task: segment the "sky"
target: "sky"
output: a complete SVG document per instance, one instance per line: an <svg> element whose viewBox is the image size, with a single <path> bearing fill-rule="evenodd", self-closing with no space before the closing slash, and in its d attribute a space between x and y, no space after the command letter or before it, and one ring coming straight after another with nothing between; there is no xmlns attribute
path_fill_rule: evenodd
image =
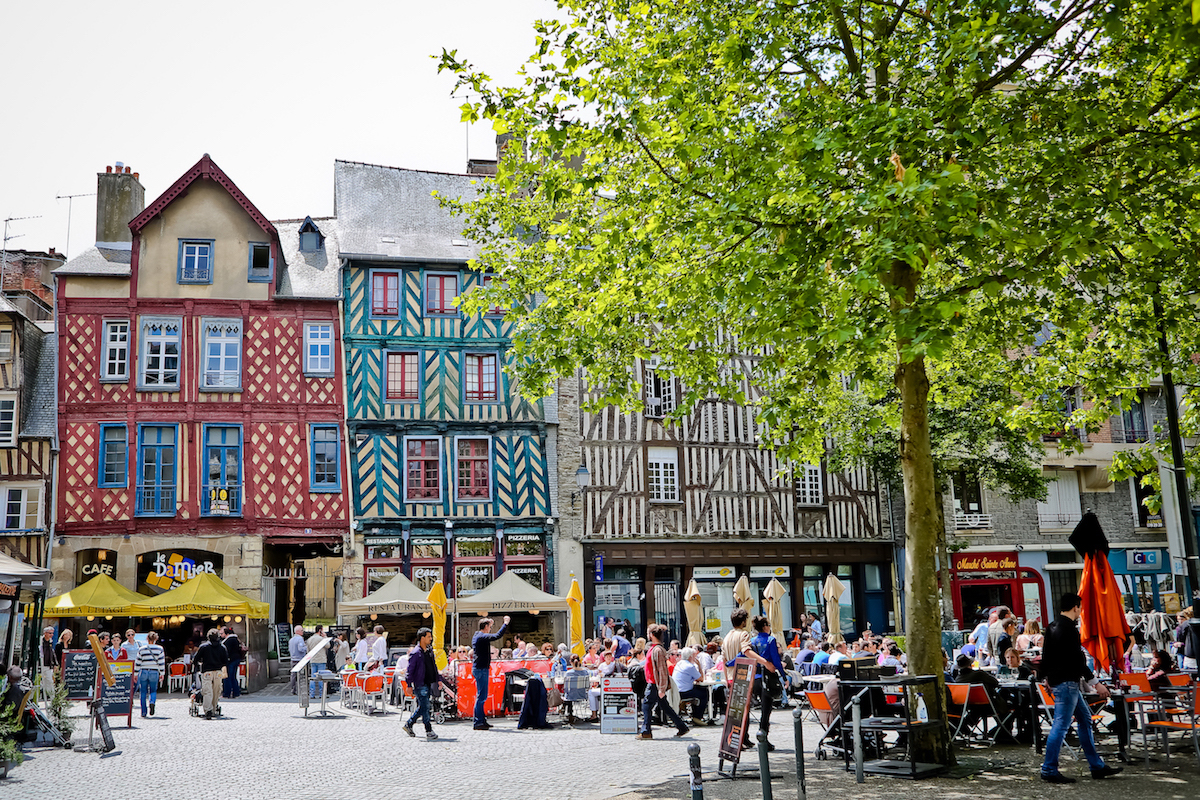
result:
<svg viewBox="0 0 1200 800"><path fill-rule="evenodd" d="M551 0L464 0L318 3L303 1L115 2L0 2L4 68L0 89L0 218L39 217L8 222L8 249L65 251L74 257L94 243L96 174L120 160L140 174L148 205L206 152L270 220L332 215L333 209L333 161L339 159L434 171L464 172L467 158L494 158L494 134L486 122L467 127L460 119L462 98L452 97L453 77L437 73L434 56L450 48L505 84L534 50L533 20L556 16Z"/></svg>

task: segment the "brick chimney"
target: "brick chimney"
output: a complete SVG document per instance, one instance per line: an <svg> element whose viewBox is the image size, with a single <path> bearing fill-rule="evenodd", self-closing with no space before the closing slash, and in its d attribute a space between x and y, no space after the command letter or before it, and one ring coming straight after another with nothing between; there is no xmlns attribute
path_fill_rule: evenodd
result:
<svg viewBox="0 0 1200 800"><path fill-rule="evenodd" d="M145 190L139 180L139 176L121 162L116 162L114 166L107 166L105 172L97 174L96 245L116 249L130 249L132 236L127 224L145 208Z"/></svg>

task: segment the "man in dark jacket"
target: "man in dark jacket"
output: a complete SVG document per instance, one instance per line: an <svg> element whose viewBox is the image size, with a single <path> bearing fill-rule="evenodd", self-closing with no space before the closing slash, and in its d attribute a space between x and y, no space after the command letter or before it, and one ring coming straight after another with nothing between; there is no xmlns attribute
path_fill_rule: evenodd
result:
<svg viewBox="0 0 1200 800"><path fill-rule="evenodd" d="M204 718L211 720L217 707L217 699L220 693L221 670L229 663L227 653L219 637L218 631L214 628L208 631L207 639L197 650L193 657L196 671L200 671L204 708Z"/></svg>
<svg viewBox="0 0 1200 800"><path fill-rule="evenodd" d="M1053 692L1055 704L1053 725L1046 741L1044 762L1041 768L1041 779L1051 783L1074 783L1076 779L1060 774L1058 763L1061 747L1073 718L1076 723L1078 738L1086 756L1093 779L1102 779L1120 773L1123 768L1107 766L1096 751L1092 733L1091 715L1080 688L1080 680L1085 679L1091 681L1095 678L1087 665L1076 623L1080 616L1082 600L1078 594L1068 592L1060 599L1058 619L1048 629L1045 637L1040 665L1040 676ZM1104 684L1096 684L1096 691L1101 698L1107 698L1109 693Z"/></svg>
<svg viewBox="0 0 1200 800"><path fill-rule="evenodd" d="M243 658L243 649L239 639L231 626L225 626L223 643L227 657L227 675L223 682L222 698L238 698L241 693L238 677L238 670Z"/></svg>
<svg viewBox="0 0 1200 800"><path fill-rule="evenodd" d="M432 730L430 710L431 689L443 680L438 670L432 647L432 630L426 626L417 631L417 642L410 651L408 656L406 680L417 701L417 707L402 728L411 738L416 736L412 726L419 718L423 718L427 740L436 740L439 736Z"/></svg>
<svg viewBox="0 0 1200 800"><path fill-rule="evenodd" d="M474 730L486 730L491 727L487 722L485 714L485 705L488 695L492 643L503 635L512 617L506 615L503 619L500 629L494 633L490 632L494 621L488 617L479 621L479 629L472 638L473 661L472 672L476 690L476 699L474 709Z"/></svg>

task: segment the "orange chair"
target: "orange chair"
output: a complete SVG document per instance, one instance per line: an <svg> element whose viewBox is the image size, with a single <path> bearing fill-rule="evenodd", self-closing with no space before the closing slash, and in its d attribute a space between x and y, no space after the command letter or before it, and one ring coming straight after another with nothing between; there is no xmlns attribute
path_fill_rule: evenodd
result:
<svg viewBox="0 0 1200 800"><path fill-rule="evenodd" d="M237 677L240 688L244 691L247 690L248 682L247 666L244 662L238 665L238 672Z"/></svg>
<svg viewBox="0 0 1200 800"><path fill-rule="evenodd" d="M996 720L996 730L1000 730L1005 721L995 707L985 686L980 684L946 683L950 696L950 705L947 712L949 721L953 725L957 723L952 735L956 737L963 735L965 728L967 739L977 733L984 741L990 738L987 722L988 716ZM982 729L977 732L974 727L978 724L982 724ZM977 718L973 721L968 721L973 714Z"/></svg>
<svg viewBox="0 0 1200 800"><path fill-rule="evenodd" d="M343 673L343 690L341 694L341 702L344 707L355 708L359 708L359 695L361 691L364 673L358 672L352 672L348 673Z"/></svg>
<svg viewBox="0 0 1200 800"><path fill-rule="evenodd" d="M1172 720L1162 719L1148 721L1147 726L1157 729L1163 733L1163 740L1167 763L1169 766L1170 748L1169 734L1171 730L1190 732L1198 763L1200 763L1200 692L1195 684L1190 692L1191 698L1190 720Z"/></svg>
<svg viewBox="0 0 1200 800"><path fill-rule="evenodd" d="M360 694L363 713L373 714L377 708L382 711L384 710L384 698L385 676L376 674L366 675L362 683Z"/></svg>
<svg viewBox="0 0 1200 800"><path fill-rule="evenodd" d="M841 715L834 710L828 698L823 691L816 691L806 690L803 694L813 711L829 715L829 720L828 724L818 718L823 728L823 734L817 740L814 752L818 759L824 759L828 757L823 745L828 742L835 755L844 755Z"/></svg>
<svg viewBox="0 0 1200 800"><path fill-rule="evenodd" d="M1183 673L1174 673L1166 675L1171 686L1178 687L1188 687L1192 682L1190 676Z"/></svg>
<svg viewBox="0 0 1200 800"><path fill-rule="evenodd" d="M168 692L174 691L177 684L180 692L187 692L188 670L188 665L181 662L174 662L168 665Z"/></svg>

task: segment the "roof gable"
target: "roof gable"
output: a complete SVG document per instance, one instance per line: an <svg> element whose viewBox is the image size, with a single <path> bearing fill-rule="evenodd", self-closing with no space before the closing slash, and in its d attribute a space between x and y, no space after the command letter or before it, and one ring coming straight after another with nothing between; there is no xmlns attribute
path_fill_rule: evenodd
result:
<svg viewBox="0 0 1200 800"><path fill-rule="evenodd" d="M274 226L257 208L206 153L193 167L188 170L169 188L128 224L132 233L136 235L173 202L183 196L190 185L200 179L212 180L226 190L232 198L254 221L266 234L278 241L278 233Z"/></svg>

